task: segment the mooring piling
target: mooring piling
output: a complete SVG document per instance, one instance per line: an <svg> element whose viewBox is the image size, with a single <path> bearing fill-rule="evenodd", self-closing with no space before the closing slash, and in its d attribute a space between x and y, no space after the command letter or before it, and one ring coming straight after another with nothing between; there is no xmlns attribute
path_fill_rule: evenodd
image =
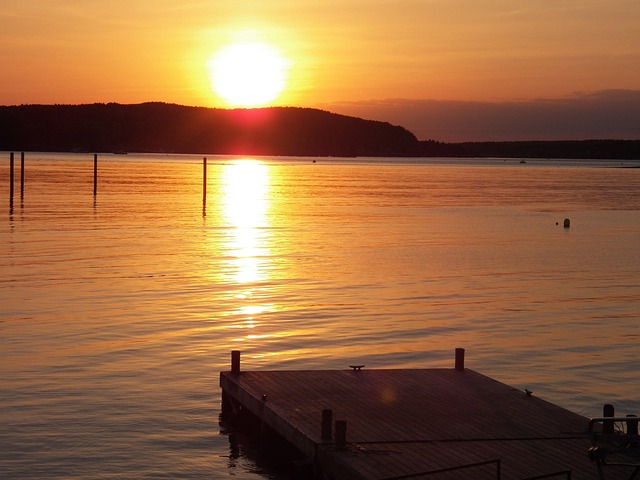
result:
<svg viewBox="0 0 640 480"><path fill-rule="evenodd" d="M16 195L17 184L17 164L16 152L9 152L9 199L10 207L13 207L14 199ZM203 157L203 164L202 195L203 209L202 211L203 217L206 216L207 192L207 157ZM25 184L26 183L25 152L20 152L20 192L21 200L24 200ZM93 153L93 189L94 205L95 207L98 191L98 153Z"/></svg>
<svg viewBox="0 0 640 480"><path fill-rule="evenodd" d="M206 208L207 194L207 157L203 157L203 208L203 212L204 212Z"/></svg>

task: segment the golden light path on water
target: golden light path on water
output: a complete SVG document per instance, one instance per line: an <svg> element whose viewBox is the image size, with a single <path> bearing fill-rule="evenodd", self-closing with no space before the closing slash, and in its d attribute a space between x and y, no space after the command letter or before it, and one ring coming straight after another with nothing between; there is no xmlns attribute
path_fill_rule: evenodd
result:
<svg viewBox="0 0 640 480"><path fill-rule="evenodd" d="M231 324L230 328L253 331L258 326L255 316L272 310L273 305L255 303L253 285L267 280L267 269L265 264L270 255L269 246L269 218L268 214L271 204L270 176L268 167L256 160L243 159L224 166L222 174L223 197L222 204L223 218L230 232L224 247L228 254L229 272L227 281L238 285L235 297L239 302L233 314L242 318L241 322ZM241 342L246 339L255 340L264 336L253 333L238 336L234 341Z"/></svg>
<svg viewBox="0 0 640 480"><path fill-rule="evenodd" d="M233 227L233 234L230 239L229 250L235 254L231 262L235 265L236 273L235 278L238 283L243 284L264 280L264 275L260 268L261 258L268 254L268 247L264 237L267 233L268 220L267 213L270 207L270 189L268 168L258 161L246 159L237 161L223 167L223 215L227 225Z"/></svg>

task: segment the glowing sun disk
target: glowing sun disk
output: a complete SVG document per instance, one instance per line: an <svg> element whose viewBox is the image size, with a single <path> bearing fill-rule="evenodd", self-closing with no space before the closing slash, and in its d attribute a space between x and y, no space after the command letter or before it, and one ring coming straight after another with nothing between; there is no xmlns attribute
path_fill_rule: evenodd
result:
<svg viewBox="0 0 640 480"><path fill-rule="evenodd" d="M231 106L251 107L265 105L276 99L286 86L288 62L276 47L268 43L256 42L243 42L230 44L224 47L211 57L207 64L212 86L214 92Z"/></svg>

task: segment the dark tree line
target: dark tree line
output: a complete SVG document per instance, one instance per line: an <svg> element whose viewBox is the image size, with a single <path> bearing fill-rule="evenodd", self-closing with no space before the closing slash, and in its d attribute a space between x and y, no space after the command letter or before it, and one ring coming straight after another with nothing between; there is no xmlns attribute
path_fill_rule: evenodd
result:
<svg viewBox="0 0 640 480"><path fill-rule="evenodd" d="M29 105L0 108L0 150L64 151L105 152L115 151L189 153L328 156L333 155L361 156L414 155L418 142L413 134L403 128L382 122L370 121L314 109L281 107L275 108L226 110L158 103L147 103L138 105L102 104L80 105Z"/></svg>
<svg viewBox="0 0 640 480"><path fill-rule="evenodd" d="M564 158L640 159L640 141L605 140L444 143L432 140L419 142L409 130L387 123L346 116L315 109L288 107L227 110L159 103L128 105L110 103L83 105L38 105L0 106L0 150L9 151L148 152L315 156L411 156Z"/></svg>
<svg viewBox="0 0 640 480"><path fill-rule="evenodd" d="M440 143L432 140L421 142L421 148L423 156L474 157L521 158L587 159L615 159L640 160L640 140L582 140L560 141L524 141L490 142Z"/></svg>

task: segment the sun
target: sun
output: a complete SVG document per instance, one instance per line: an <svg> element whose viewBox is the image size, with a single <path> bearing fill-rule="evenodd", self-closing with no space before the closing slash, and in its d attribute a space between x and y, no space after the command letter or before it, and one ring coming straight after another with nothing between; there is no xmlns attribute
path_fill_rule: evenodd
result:
<svg viewBox="0 0 640 480"><path fill-rule="evenodd" d="M268 43L251 41L228 44L223 47L211 57L207 63L207 67L213 91L231 107L255 107L267 105L277 99L286 87L289 62L277 47Z"/></svg>

